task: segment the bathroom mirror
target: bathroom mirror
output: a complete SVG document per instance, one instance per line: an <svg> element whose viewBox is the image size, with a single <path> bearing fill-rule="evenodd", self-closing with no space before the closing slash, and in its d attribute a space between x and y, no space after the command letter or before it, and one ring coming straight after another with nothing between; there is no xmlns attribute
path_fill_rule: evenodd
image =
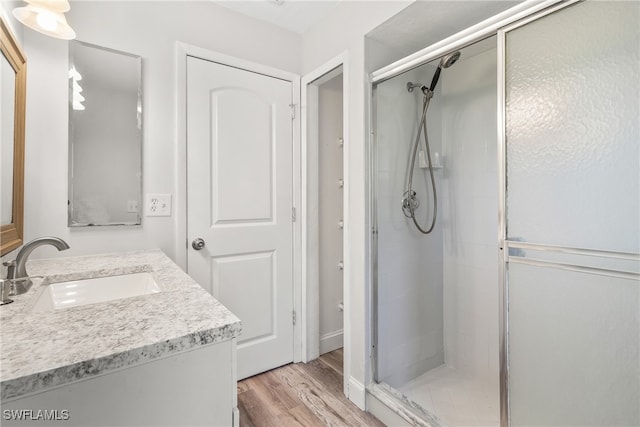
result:
<svg viewBox="0 0 640 427"><path fill-rule="evenodd" d="M142 118L141 57L134 55L78 41L70 41L69 47L69 178L68 223L70 227L119 225L139 225L141 221Z"/></svg>
<svg viewBox="0 0 640 427"><path fill-rule="evenodd" d="M26 59L24 54L4 21L0 18L1 61L0 66L0 234L0 255L4 255L22 244L23 232L24 167L24 141L26 90Z"/></svg>

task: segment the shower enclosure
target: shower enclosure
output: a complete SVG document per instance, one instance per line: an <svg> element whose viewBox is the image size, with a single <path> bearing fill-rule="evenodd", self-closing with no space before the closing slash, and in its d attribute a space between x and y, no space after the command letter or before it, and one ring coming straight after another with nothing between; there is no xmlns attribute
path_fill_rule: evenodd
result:
<svg viewBox="0 0 640 427"><path fill-rule="evenodd" d="M460 58L453 66L441 70L439 83L435 87L426 116L426 126L436 198L432 187L426 141L420 138L413 175L413 190L419 203L414 212L417 222L427 229L432 221L434 202L438 204L436 221L430 234L424 235L403 212L402 200L407 187L417 134L426 132L420 125L423 111L423 90L407 91L407 82L429 82L438 70L439 58L376 86L376 128L377 299L377 381L389 385L447 424L454 425L459 411L474 414L473 422L485 425L499 425L498 288L498 214L496 104L496 38L492 37L460 51Z"/></svg>
<svg viewBox="0 0 640 427"><path fill-rule="evenodd" d="M515 425L640 425L640 116L640 5L636 2L583 2L558 5L548 2L530 17L524 15L473 40L444 42L427 52L420 64L412 57L391 74L388 68L373 74L372 118L374 131L370 149L370 172L372 237L373 351L374 396L415 425L482 426ZM458 51L457 63L442 67ZM439 73L438 85L427 85Z"/></svg>

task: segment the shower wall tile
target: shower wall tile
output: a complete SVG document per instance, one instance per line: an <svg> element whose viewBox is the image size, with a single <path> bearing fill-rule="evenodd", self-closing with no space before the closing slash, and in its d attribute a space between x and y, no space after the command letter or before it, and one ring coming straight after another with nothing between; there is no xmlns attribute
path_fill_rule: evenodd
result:
<svg viewBox="0 0 640 427"><path fill-rule="evenodd" d="M498 213L497 151L496 106L496 50L491 50L460 61L462 66L448 69L443 84L442 128L446 163L442 198L443 214L447 219L443 230L444 274L444 336L446 364L473 378L482 379L497 386L498 370Z"/></svg>
<svg viewBox="0 0 640 427"><path fill-rule="evenodd" d="M463 424L478 425L497 414L496 401L498 382L498 207L496 108L495 49L476 56L462 59L463 66L448 69L429 111L429 134L432 152L440 152L445 167L435 172L439 200L437 229L429 236L420 235L401 211L400 202L404 191L410 146L415 138L421 96L410 97L405 86L407 81L425 81L431 78L434 69L416 70L381 84L377 91L377 154L379 171L377 178L378 266L379 378L395 387L404 386L416 393L422 393L431 408ZM466 387L479 379L487 390L473 390L468 399L449 396L464 383ZM428 181L418 179L415 184L419 195L430 189ZM455 368L455 376L438 378L438 371ZM421 199L420 213L430 212L431 204ZM457 420L461 410L473 414L474 419ZM427 371L427 382L419 386L415 377Z"/></svg>
<svg viewBox="0 0 640 427"><path fill-rule="evenodd" d="M377 194L378 254L378 349L379 377L392 386L397 387L434 367L441 365L444 360L443 309L443 284L442 222L440 218L433 233L426 237L419 233L410 220L404 216L401 207L401 200L405 190L410 149L416 136L422 104L422 97L419 92L409 93L406 88L407 81L427 82L435 69L428 67L420 71L414 70L401 77L382 83L377 90L377 116L376 153L378 173L376 177ZM414 188L420 196L419 215L430 214L432 206L425 194L431 191L424 170L417 169L414 179ZM429 108L429 134L432 150L441 152L441 120L439 108ZM436 184L441 190L442 178L436 171ZM437 105L440 101L439 93L431 103ZM422 222L428 221L422 216Z"/></svg>

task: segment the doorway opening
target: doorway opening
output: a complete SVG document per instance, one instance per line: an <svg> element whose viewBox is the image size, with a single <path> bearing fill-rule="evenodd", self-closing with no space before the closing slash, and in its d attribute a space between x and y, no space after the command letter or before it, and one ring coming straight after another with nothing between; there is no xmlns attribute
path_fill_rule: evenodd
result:
<svg viewBox="0 0 640 427"><path fill-rule="evenodd" d="M306 253L305 259L304 278L306 282L306 325L307 337L303 353L307 362L323 355L333 361L340 359L340 365L344 367L343 379L348 378L347 347L345 343L345 325L348 321L345 316L345 270L347 266L344 249L345 245L346 170L344 67L342 62L337 61L303 79L303 138L307 141L303 146L303 161L306 167L303 172L304 204L306 212L305 239L303 246Z"/></svg>

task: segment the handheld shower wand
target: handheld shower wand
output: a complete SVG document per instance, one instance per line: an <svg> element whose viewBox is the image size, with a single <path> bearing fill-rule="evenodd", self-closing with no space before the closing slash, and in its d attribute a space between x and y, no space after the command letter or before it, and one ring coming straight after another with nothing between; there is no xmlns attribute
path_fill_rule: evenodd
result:
<svg viewBox="0 0 640 427"><path fill-rule="evenodd" d="M431 82L429 90L433 92L434 91L440 76L441 71L443 68L447 68L454 64L459 59L461 55L459 51L450 54L443 57L440 62L435 72Z"/></svg>
<svg viewBox="0 0 640 427"><path fill-rule="evenodd" d="M411 219L418 230L423 234L429 234L434 228L437 215L437 193L433 171L430 148L427 132L426 116L429 104L439 79L442 68L447 68L454 64L461 56L460 52L456 51L441 58L438 66L432 78L430 88L418 83L408 82L406 86L408 91L412 93L415 88L420 88L424 94L423 103L423 108L416 138L411 150L411 156L410 167L408 173L408 182L407 189L403 195L402 204L402 209L405 216ZM430 226L423 228L418 222L415 216L415 212L419 205L419 201L416 193L413 189L413 175L421 133L424 137L430 178L434 201L433 206L433 212Z"/></svg>

